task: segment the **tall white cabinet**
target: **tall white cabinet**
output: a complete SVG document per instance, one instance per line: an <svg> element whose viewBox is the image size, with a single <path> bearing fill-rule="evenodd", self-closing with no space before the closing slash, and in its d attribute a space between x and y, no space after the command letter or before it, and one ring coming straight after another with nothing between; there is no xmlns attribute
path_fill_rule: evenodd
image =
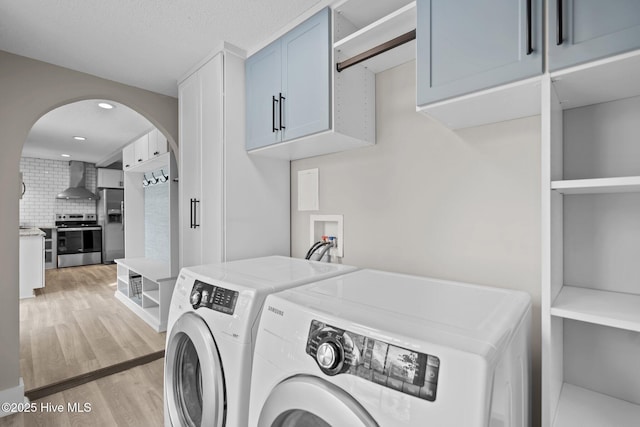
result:
<svg viewBox="0 0 640 427"><path fill-rule="evenodd" d="M290 181L289 160L250 157L245 150L245 123L244 58L242 52L226 44L224 49L214 55L182 80L179 86L180 188L180 267L274 254L290 255L289 196Z"/></svg>
<svg viewBox="0 0 640 427"><path fill-rule="evenodd" d="M542 80L542 209L543 283L542 320L543 352L543 426L563 427L640 426L640 265L638 261L640 238L640 146L640 51L622 55L552 73Z"/></svg>

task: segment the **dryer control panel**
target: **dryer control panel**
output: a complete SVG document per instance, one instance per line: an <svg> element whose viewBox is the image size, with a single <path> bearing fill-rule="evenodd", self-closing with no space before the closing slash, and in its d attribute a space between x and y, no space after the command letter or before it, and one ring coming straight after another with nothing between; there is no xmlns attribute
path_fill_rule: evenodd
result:
<svg viewBox="0 0 640 427"><path fill-rule="evenodd" d="M195 280L190 297L190 301L194 310L200 307L204 307L227 314L232 315L234 312L239 293L235 291L216 286L197 280Z"/></svg>
<svg viewBox="0 0 640 427"><path fill-rule="evenodd" d="M357 376L389 388L429 401L435 401L439 374L440 361L438 357L403 348L326 324L314 319L311 324L306 347L307 354L314 358L321 370L328 375L348 374Z"/></svg>

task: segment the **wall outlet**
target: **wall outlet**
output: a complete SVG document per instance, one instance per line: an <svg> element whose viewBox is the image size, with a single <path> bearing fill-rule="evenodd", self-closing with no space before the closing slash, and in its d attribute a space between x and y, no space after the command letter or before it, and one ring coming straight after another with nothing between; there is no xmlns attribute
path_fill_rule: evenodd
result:
<svg viewBox="0 0 640 427"><path fill-rule="evenodd" d="M329 256L344 257L344 244L343 221L343 215L310 215L310 240L309 247L321 239L322 236L335 236L337 239L337 246L329 250Z"/></svg>

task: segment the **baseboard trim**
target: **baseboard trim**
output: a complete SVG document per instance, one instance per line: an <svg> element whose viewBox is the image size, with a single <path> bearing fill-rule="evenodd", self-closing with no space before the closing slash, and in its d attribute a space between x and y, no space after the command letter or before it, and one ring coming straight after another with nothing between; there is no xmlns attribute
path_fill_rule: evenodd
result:
<svg viewBox="0 0 640 427"><path fill-rule="evenodd" d="M63 380L58 382L28 390L23 394L31 401L32 401L73 388L104 377L128 370L137 366L144 365L164 357L165 350L156 352L119 363L103 368Z"/></svg>
<svg viewBox="0 0 640 427"><path fill-rule="evenodd" d="M0 403L23 403L25 400L25 396L23 379L21 376L19 379L19 383L17 386L4 390L0 390ZM13 414L15 412L6 412L0 409L0 418Z"/></svg>

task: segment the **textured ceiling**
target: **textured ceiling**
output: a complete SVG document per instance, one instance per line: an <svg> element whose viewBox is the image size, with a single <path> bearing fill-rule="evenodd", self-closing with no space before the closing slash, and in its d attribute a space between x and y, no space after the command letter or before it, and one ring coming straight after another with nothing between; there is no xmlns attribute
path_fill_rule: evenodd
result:
<svg viewBox="0 0 640 427"><path fill-rule="evenodd" d="M327 0L54 0L0 0L0 50L3 50L171 96L177 96L177 80L223 41L251 51L299 16L315 6L330 4Z"/></svg>
<svg viewBox="0 0 640 427"><path fill-rule="evenodd" d="M177 97L177 80L208 55L224 41L250 52L258 48L293 21L309 11L331 4L330 0L21 0L0 0L0 50L6 51L163 94ZM59 108L42 117L34 126L24 146L23 156L58 159L62 153L73 155L71 159L93 162L100 161L151 127L150 123L123 105L108 113L95 107L96 102L88 101ZM89 138L85 143L74 142L71 137L80 134Z"/></svg>

